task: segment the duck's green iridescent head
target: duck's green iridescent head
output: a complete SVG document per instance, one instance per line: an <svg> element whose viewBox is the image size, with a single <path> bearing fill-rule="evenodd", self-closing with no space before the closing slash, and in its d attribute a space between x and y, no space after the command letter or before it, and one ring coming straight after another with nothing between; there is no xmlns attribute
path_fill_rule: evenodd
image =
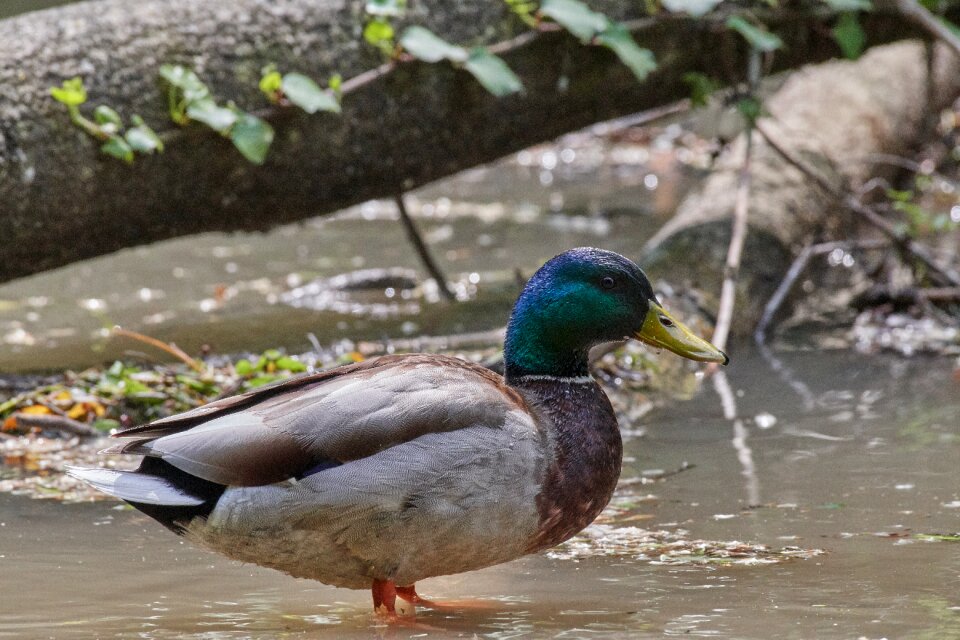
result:
<svg viewBox="0 0 960 640"><path fill-rule="evenodd" d="M514 308L507 331L505 346L505 367L508 380L529 374L563 377L587 375L587 356L590 348L598 343L634 338L694 360L726 364L728 357L708 342L698 337L667 313L658 302L648 279L635 263L614 252L591 248L577 248L560 254L541 267L527 283Z"/></svg>

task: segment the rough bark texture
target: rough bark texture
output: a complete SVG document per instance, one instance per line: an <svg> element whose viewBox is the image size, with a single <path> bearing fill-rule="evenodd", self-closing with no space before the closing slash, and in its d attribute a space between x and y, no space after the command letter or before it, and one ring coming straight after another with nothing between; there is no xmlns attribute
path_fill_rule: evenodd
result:
<svg viewBox="0 0 960 640"><path fill-rule="evenodd" d="M960 60L945 49L936 49L932 104L928 105L925 48L920 42L904 42L873 49L856 62L835 61L795 72L764 105L772 117L761 119L764 127L778 143L837 186L860 185L884 170L870 161L871 153L905 154L922 140L928 115L949 104L960 92ZM766 302L803 246L813 240L828 239L853 226L855 218L755 134L748 232L739 279L734 334L751 334ZM744 157L745 137L738 138L721 159L701 189L681 202L676 215L647 243L645 267L655 274L668 274L673 282L685 281L708 294L719 291L730 234L738 172ZM715 300L706 304L715 308Z"/></svg>
<svg viewBox="0 0 960 640"><path fill-rule="evenodd" d="M95 0L0 21L0 282L133 245L210 230L259 230L414 187L587 124L673 101L688 94L682 75L695 70L726 77L742 67L743 43L722 27L723 15L706 20L666 17L637 32L637 39L656 53L661 68L640 86L607 50L583 46L563 33L546 34L505 57L525 82L526 93L500 100L487 94L468 76L445 65L409 64L346 98L343 116L307 115L291 109L272 118L278 136L263 167L250 166L225 140L197 125L177 134L162 156L142 157L131 167L98 153L99 144L73 126L47 89L79 74L88 86L91 105L107 103L127 118L137 112L158 130L172 129L156 71L162 63L183 63L196 69L218 97L254 111L266 105L256 86L262 65L269 62L322 79L338 72L349 78L382 62L362 38L363 0L144 0L133 5L123 0ZM416 1L407 20L428 27L454 43L500 42L523 29L500 0ZM777 68L786 68L838 54L821 18L786 8L765 17L785 38L787 47L775 57ZM901 38L909 32L896 18L876 11L866 24L872 42ZM636 0L606 0L593 5L615 18L634 18L643 8Z"/></svg>

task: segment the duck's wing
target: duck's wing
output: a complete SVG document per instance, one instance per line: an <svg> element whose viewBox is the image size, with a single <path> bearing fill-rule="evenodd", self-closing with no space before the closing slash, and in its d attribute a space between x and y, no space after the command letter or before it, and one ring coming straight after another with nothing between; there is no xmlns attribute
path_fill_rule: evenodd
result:
<svg viewBox="0 0 960 640"><path fill-rule="evenodd" d="M117 437L135 439L107 450L112 453L135 453L160 458L179 469L204 480L225 485L262 485L302 476L312 471L363 458L429 433L452 431L469 427L501 428L509 421L516 426L518 413L531 430L538 428L521 397L504 383L501 377L481 367L452 357L414 355L387 357L290 380L283 383L205 405L194 410L118 433Z"/></svg>

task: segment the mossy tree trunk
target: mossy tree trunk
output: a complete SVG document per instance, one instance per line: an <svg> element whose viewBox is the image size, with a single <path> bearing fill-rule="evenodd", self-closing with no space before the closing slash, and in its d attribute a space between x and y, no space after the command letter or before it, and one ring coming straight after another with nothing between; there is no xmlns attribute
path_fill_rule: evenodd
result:
<svg viewBox="0 0 960 640"><path fill-rule="evenodd" d="M722 27L723 14L700 20L667 16L651 20L634 35L657 55L660 67L645 83L639 85L609 51L583 46L563 33L545 34L504 56L526 85L524 93L499 100L484 92L469 76L446 65L406 64L346 98L342 117L286 110L270 118L278 134L266 163L252 167L224 139L196 125L175 135L163 156L139 157L132 167L98 153L99 143L75 128L47 90L68 78L81 75L89 90L91 104L108 104L128 119L136 112L158 131L173 129L156 71L162 63L182 63L196 69L222 103L230 99L249 111L267 106L257 87L261 66L273 62L283 71L300 71L322 81L337 72L348 78L382 63L377 52L362 41L363 0L143 0L132 5L124 0L94 0L0 21L0 282L134 245L210 230L257 230L335 210L371 198L392 195L597 121L668 103L688 94L682 75L694 70L722 77L743 68L744 45ZM405 21L424 25L453 43L467 44L501 42L525 30L499 0L416 1ZM780 69L837 55L821 5L812 10L770 10L765 18L784 38L787 47L775 57ZM872 43L910 35L898 17L877 10L864 21ZM617 19L636 19L644 4L631 0L605 0L592 5Z"/></svg>

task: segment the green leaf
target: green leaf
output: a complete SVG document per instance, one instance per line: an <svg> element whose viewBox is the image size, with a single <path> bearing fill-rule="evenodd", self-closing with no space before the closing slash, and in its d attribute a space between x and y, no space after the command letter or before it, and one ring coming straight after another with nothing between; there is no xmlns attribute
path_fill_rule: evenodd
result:
<svg viewBox="0 0 960 640"><path fill-rule="evenodd" d="M696 72L690 72L683 75L683 81L690 87L691 93L690 99L693 106L705 106L708 102L709 98L721 85L714 79L704 74Z"/></svg>
<svg viewBox="0 0 960 640"><path fill-rule="evenodd" d="M837 43L846 58L853 60L858 59L863 52L866 42L866 36L855 13L849 12L841 15L836 24L831 31L833 38Z"/></svg>
<svg viewBox="0 0 960 640"><path fill-rule="evenodd" d="M95 429L102 432L109 432L120 427L120 423L116 420L112 419L101 418L94 421L91 426Z"/></svg>
<svg viewBox="0 0 960 640"><path fill-rule="evenodd" d="M140 116L134 115L131 119L135 126L128 128L125 135L125 139L135 152L151 154L155 151L159 152L163 152L164 146L162 141L152 128L147 125Z"/></svg>
<svg viewBox="0 0 960 640"><path fill-rule="evenodd" d="M769 52L782 48L783 42L779 37L763 28L754 25L743 18L735 15L730 17L726 23L727 27L737 32L754 48L762 52Z"/></svg>
<svg viewBox="0 0 960 640"><path fill-rule="evenodd" d="M251 162L258 165L263 164L270 146L274 138L274 129L266 122L252 114L242 113L230 131L230 138L237 149Z"/></svg>
<svg viewBox="0 0 960 640"><path fill-rule="evenodd" d="M662 5L669 11L673 13L686 13L694 17L701 17L711 11L723 1L721 0L663 0Z"/></svg>
<svg viewBox="0 0 960 640"><path fill-rule="evenodd" d="M532 0L505 0L511 12L515 14L526 25L535 29L538 25L538 21L534 14L538 7L536 2Z"/></svg>
<svg viewBox="0 0 960 640"><path fill-rule="evenodd" d="M191 103L209 97L210 93L207 87L193 71L180 65L168 65L161 65L159 72L162 78L166 80L171 85L180 89L186 102Z"/></svg>
<svg viewBox="0 0 960 640"><path fill-rule="evenodd" d="M282 356L275 361L275 364L278 369L296 373L308 370L305 364L288 356Z"/></svg>
<svg viewBox="0 0 960 640"><path fill-rule="evenodd" d="M585 4L577 0L544 0L540 7L540 13L550 18L559 24L572 34L582 40L587 41L606 29L610 21L606 16L592 10Z"/></svg>
<svg viewBox="0 0 960 640"><path fill-rule="evenodd" d="M621 62L629 68L640 82L644 81L649 74L657 68L653 53L647 49L639 47L625 26L619 23L611 23L604 31L597 36L597 43L610 49L617 55Z"/></svg>
<svg viewBox="0 0 960 640"><path fill-rule="evenodd" d="M752 126L762 114L763 109L761 101L756 98L751 96L747 96L740 99L736 104L736 108L748 123Z"/></svg>
<svg viewBox="0 0 960 640"><path fill-rule="evenodd" d="M115 125L115 127L122 127L122 120L119 114L114 110L108 106L104 105L98 105L94 111L94 119L97 124L103 125L110 124Z"/></svg>
<svg viewBox="0 0 960 640"><path fill-rule="evenodd" d="M277 71L275 66L271 64L266 67L262 70L262 76L259 85L259 90L272 100L275 100L281 88L282 82L282 75Z"/></svg>
<svg viewBox="0 0 960 640"><path fill-rule="evenodd" d="M331 93L323 89L309 77L298 73L287 73L282 80L282 89L285 96L289 101L298 106L308 113L313 114L320 110L340 113L341 109L339 104Z"/></svg>
<svg viewBox="0 0 960 640"><path fill-rule="evenodd" d="M381 16L399 16L405 13L407 6L406 0L367 0L365 7L365 11L368 15Z"/></svg>
<svg viewBox="0 0 960 640"><path fill-rule="evenodd" d="M395 33L394 29L390 23L385 20L379 19L375 19L367 23L363 32L364 39L370 44L375 46L386 52L393 48L393 41Z"/></svg>
<svg viewBox="0 0 960 640"><path fill-rule="evenodd" d="M275 382L284 378L284 376L275 374L265 374L253 378L247 381L246 386L248 388L257 388Z"/></svg>
<svg viewBox="0 0 960 640"><path fill-rule="evenodd" d="M237 375L244 376L249 375L253 373L255 369L253 363L248 359L244 358L236 362L234 366Z"/></svg>
<svg viewBox="0 0 960 640"><path fill-rule="evenodd" d="M205 99L193 102L187 108L187 115L192 119L203 123L215 130L224 133L236 122L238 117L236 113L230 109L218 106L212 99Z"/></svg>
<svg viewBox="0 0 960 640"><path fill-rule="evenodd" d="M490 53L484 48L479 47L472 50L463 68L468 72L488 91L496 96L501 97L521 91L523 87L521 80L507 65L501 58Z"/></svg>
<svg viewBox="0 0 960 640"><path fill-rule="evenodd" d="M328 87L336 94L340 94L343 81L342 75L336 72L329 80Z"/></svg>
<svg viewBox="0 0 960 640"><path fill-rule="evenodd" d="M865 11L871 11L873 7L871 0L823 0L831 9L838 12Z"/></svg>
<svg viewBox="0 0 960 640"><path fill-rule="evenodd" d="M434 63L444 59L457 63L464 63L469 59L469 54L464 48L450 44L430 31L422 27L414 25L407 28L400 37L400 44L404 50L419 60L430 63Z"/></svg>
<svg viewBox="0 0 960 640"><path fill-rule="evenodd" d="M61 87L54 87L50 89L51 96L56 100L68 106L78 106L86 102L87 98L87 93L81 78L76 77L71 79L63 81Z"/></svg>
<svg viewBox="0 0 960 640"><path fill-rule="evenodd" d="M124 161L130 165L134 159L134 154L133 150L130 146L123 138L115 134L109 138L105 144L101 146L101 151L106 154Z"/></svg>

